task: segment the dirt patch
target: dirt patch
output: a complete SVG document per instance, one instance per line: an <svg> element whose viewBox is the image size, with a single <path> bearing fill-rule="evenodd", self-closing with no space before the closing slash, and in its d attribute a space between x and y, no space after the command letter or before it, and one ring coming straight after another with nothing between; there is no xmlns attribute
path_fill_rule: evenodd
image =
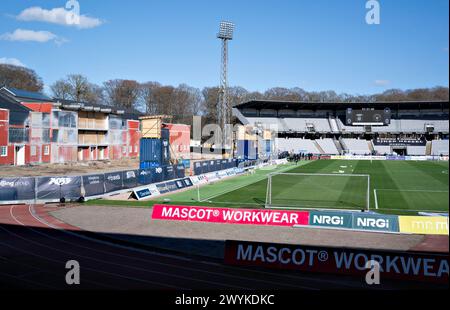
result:
<svg viewBox="0 0 450 310"><path fill-rule="evenodd" d="M419 235L407 235L346 231L323 229L299 228L250 225L239 225L151 220L152 209L146 208L133 208L98 206L79 206L77 207L54 211L51 214L62 221L89 231L114 234L117 238L173 250L179 250L198 255L208 255L214 257L223 257L223 245L225 240L237 240L323 246L376 249L381 250L408 250L423 242L425 236Z"/></svg>
<svg viewBox="0 0 450 310"><path fill-rule="evenodd" d="M139 158L127 158L119 160L110 160L86 162L79 162L60 164L45 164L22 166L2 166L0 170L0 177L24 177L47 176L59 176L78 175L100 173L110 172L131 169L139 169Z"/></svg>

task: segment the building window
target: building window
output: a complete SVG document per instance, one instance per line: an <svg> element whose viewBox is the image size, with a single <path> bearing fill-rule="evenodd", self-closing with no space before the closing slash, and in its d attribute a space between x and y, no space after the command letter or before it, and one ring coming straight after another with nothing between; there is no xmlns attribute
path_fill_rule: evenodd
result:
<svg viewBox="0 0 450 310"><path fill-rule="evenodd" d="M49 145L45 145L44 148L44 155L49 155L50 149L49 150Z"/></svg>
<svg viewBox="0 0 450 310"><path fill-rule="evenodd" d="M138 147L136 144L134 147L134 152L137 153L138 151Z"/></svg>
<svg viewBox="0 0 450 310"><path fill-rule="evenodd" d="M129 149L129 153L132 153L132 146L130 144Z"/></svg>
<svg viewBox="0 0 450 310"><path fill-rule="evenodd" d="M34 144L33 146L32 144L30 152L31 154L29 155L33 156L36 156L37 152L37 148Z"/></svg>
<svg viewBox="0 0 450 310"><path fill-rule="evenodd" d="M123 154L126 154L127 152L127 147L125 146L122 147L123 151Z"/></svg>
<svg viewBox="0 0 450 310"><path fill-rule="evenodd" d="M7 146L1 146L0 149L0 156L2 157L6 157L7 155Z"/></svg>

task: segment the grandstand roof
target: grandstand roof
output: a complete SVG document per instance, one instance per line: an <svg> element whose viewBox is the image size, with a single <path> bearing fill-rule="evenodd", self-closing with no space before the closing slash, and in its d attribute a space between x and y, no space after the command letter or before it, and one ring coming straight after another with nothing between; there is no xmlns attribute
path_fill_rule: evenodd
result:
<svg viewBox="0 0 450 310"><path fill-rule="evenodd" d="M274 110L287 109L297 110L302 109L311 109L315 110L320 109L344 109L351 108L356 109L369 108L374 108L385 109L383 108L400 109L448 109L449 101L442 100L418 101L381 102L313 102L291 101L263 100L249 100L251 101L244 102L235 106L235 108L242 109L276 109Z"/></svg>

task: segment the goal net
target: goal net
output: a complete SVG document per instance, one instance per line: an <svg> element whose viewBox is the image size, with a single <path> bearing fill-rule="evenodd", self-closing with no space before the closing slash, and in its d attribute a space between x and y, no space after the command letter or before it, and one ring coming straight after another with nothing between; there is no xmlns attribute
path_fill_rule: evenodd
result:
<svg viewBox="0 0 450 310"><path fill-rule="evenodd" d="M268 176L266 195L266 207L271 208L284 208L289 207L293 208L316 209L336 209L369 210L370 198L370 175L348 174L326 174L304 173L275 173Z"/></svg>

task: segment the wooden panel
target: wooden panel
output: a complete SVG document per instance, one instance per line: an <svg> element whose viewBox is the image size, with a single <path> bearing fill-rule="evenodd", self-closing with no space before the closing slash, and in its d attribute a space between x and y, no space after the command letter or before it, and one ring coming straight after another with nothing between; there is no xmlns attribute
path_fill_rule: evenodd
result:
<svg viewBox="0 0 450 310"><path fill-rule="evenodd" d="M145 138L161 138L161 119L142 119L141 121L141 125L142 137Z"/></svg>

